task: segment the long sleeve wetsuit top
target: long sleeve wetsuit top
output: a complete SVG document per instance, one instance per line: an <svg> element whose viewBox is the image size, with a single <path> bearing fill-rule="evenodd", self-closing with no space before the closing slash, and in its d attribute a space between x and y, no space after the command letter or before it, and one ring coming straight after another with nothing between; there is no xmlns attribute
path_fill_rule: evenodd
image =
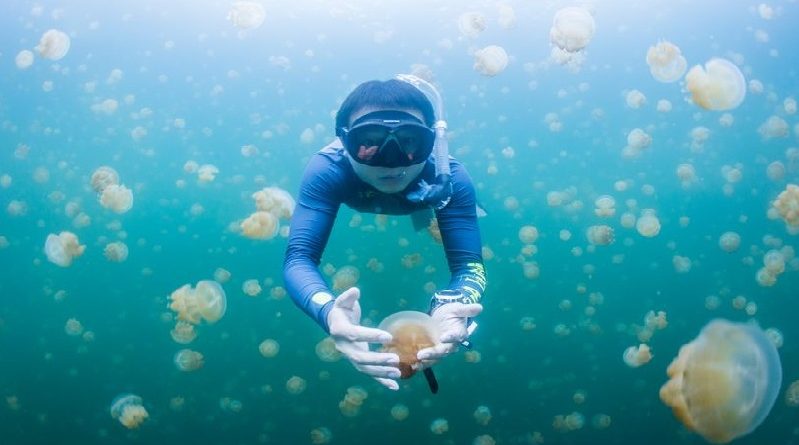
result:
<svg viewBox="0 0 799 445"><path fill-rule="evenodd" d="M283 273L287 290L294 302L328 332L327 315L333 305L333 300L315 301L311 297L320 292L331 293L319 270L321 256L329 238L339 207L343 203L359 212L398 215L409 214L427 208L424 204L411 202L405 197L407 192L416 188L419 180L423 179L430 183L435 182L435 168L431 157L426 163L420 176L409 185L407 190L393 194L382 193L357 177L338 140L312 156L306 168L292 220ZM468 173L458 161L450 158L451 178L453 189L451 201L443 208L435 212L451 275L449 288L460 290L468 300L479 303L485 287L485 276L482 260L480 236L477 221L475 191Z"/></svg>

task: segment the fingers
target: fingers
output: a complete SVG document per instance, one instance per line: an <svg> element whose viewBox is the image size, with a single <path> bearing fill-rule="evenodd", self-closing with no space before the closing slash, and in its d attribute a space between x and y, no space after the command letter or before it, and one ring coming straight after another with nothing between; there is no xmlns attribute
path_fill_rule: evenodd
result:
<svg viewBox="0 0 799 445"><path fill-rule="evenodd" d="M339 295L334 301L334 306L346 309L353 309L355 304L360 297L360 292L359 288L355 287L351 287Z"/></svg>
<svg viewBox="0 0 799 445"><path fill-rule="evenodd" d="M350 323L351 324L345 324L331 328L330 332L334 339L343 339L347 341L354 342L379 343L382 344L390 343L393 339L391 334L383 330L372 328Z"/></svg>
<svg viewBox="0 0 799 445"><path fill-rule="evenodd" d="M417 353L417 359L418 359L424 362L427 361L435 361L439 360L445 356L450 354L456 350L458 346L456 343L440 343L431 347L422 349Z"/></svg>
<svg viewBox="0 0 799 445"><path fill-rule="evenodd" d="M380 352L374 351L369 351L363 343L363 347L357 344L345 341L336 341L336 348L357 366L366 365L391 366L396 368L399 364L399 356L395 353Z"/></svg>
<svg viewBox="0 0 799 445"><path fill-rule="evenodd" d="M380 383L389 389L395 391L399 389L399 387L398 383L394 380L383 378L376 378L378 377L374 378Z"/></svg>
<svg viewBox="0 0 799 445"><path fill-rule="evenodd" d="M396 379L400 378L401 374L400 370L396 367L386 366L364 365L356 365L355 366L359 371L376 378Z"/></svg>

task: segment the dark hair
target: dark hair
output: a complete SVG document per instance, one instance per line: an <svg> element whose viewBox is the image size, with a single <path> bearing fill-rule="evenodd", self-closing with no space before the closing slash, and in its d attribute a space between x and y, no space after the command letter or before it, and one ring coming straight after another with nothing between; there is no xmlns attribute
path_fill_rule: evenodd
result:
<svg viewBox="0 0 799 445"><path fill-rule="evenodd" d="M424 118L426 125L431 126L435 123L435 114L433 106L426 96L414 86L406 82L394 79L384 81L374 80L365 82L357 86L342 103L336 115L335 125L336 129L348 126L351 115L362 108L369 106L379 107L417 110L421 112Z"/></svg>

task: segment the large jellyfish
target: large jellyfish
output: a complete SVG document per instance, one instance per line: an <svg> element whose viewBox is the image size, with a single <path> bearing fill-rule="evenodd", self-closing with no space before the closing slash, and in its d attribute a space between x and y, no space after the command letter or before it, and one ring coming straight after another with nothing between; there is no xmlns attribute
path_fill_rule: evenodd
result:
<svg viewBox="0 0 799 445"><path fill-rule="evenodd" d="M73 232L63 231L57 235L53 234L49 234L45 243L45 253L49 261L61 267L67 267L71 265L74 258L80 257L84 253L86 246L80 245L77 237Z"/></svg>
<svg viewBox="0 0 799 445"><path fill-rule="evenodd" d="M131 394L123 394L114 399L110 408L110 413L112 418L116 419L124 426L129 429L137 429L149 416L146 410L142 405L142 400L139 396Z"/></svg>
<svg viewBox="0 0 799 445"><path fill-rule="evenodd" d="M394 340L384 346L386 351L397 353L400 361L399 366L401 378L406 379L410 377L420 368L421 364L417 358L418 351L434 345L439 337L438 329L432 318L425 313L414 311L401 311L387 317L380 323L379 328L392 334Z"/></svg>
<svg viewBox="0 0 799 445"><path fill-rule="evenodd" d="M553 23L550 32L550 40L553 45L565 51L572 52L578 52L584 49L592 39L595 31L595 23L593 18L589 11L580 7L567 7L557 11L553 19Z"/></svg>
<svg viewBox="0 0 799 445"><path fill-rule="evenodd" d="M780 361L776 348L763 331L754 325L730 322L722 319L716 319L707 324L696 339L681 347L678 355L669 366L667 372L671 379L660 388L660 399L672 408L675 415L686 427L700 434L707 440L714 443L725 443L751 432L763 422L778 396L782 375Z"/></svg>
<svg viewBox="0 0 799 445"><path fill-rule="evenodd" d="M691 98L694 103L705 109L714 110L731 110L741 104L745 97L746 91L746 81L739 68L727 59L713 58L703 66L697 65L691 68L685 76L686 88L691 94Z"/></svg>

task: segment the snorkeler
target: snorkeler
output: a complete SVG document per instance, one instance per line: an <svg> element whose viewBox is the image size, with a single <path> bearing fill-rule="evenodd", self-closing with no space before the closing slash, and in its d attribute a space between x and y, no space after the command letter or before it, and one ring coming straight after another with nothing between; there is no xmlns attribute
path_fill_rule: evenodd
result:
<svg viewBox="0 0 799 445"><path fill-rule="evenodd" d="M306 167L293 217L284 265L284 278L287 289L294 302L332 336L338 350L348 358L359 371L371 376L390 389L398 390L399 358L396 353L370 351L368 343L386 344L392 340L391 334L383 330L361 326L360 290L353 286L335 297L320 273L318 266L342 202L358 212L397 215L411 215L416 227L428 225L435 213L451 275L446 291L436 292L428 308L439 329L439 343L418 352L418 358L426 369L465 343L474 327L473 319L482 311L481 299L486 283L483 265L474 186L463 165L448 156L440 95L430 84L414 76L400 75L397 79L368 81L357 86L343 102L336 116L336 139L313 156ZM425 372L429 382L432 373Z"/></svg>

